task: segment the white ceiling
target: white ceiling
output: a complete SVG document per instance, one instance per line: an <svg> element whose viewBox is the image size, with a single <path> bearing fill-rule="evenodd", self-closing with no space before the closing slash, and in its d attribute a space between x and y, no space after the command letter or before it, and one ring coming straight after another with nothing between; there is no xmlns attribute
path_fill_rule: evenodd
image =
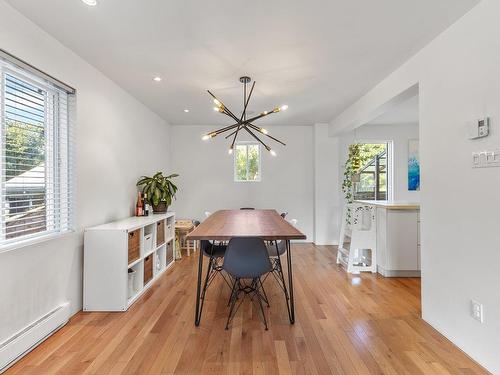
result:
<svg viewBox="0 0 500 375"><path fill-rule="evenodd" d="M241 110L242 92L238 77L247 73L258 82L249 109L259 113L285 103L291 106L287 112L271 115L263 123L308 125L318 122L328 122L476 4L479 0L249 0L100 0L97 7L88 7L79 0L6 0L13 6L96 67L172 124L227 124L229 120L212 110L212 104L205 89L209 88L237 112ZM161 84L151 81L156 74L163 78Z"/></svg>
<svg viewBox="0 0 500 375"><path fill-rule="evenodd" d="M419 123L419 99L418 95L403 102L392 108L386 112L382 115L369 122L368 124L383 125L389 125L412 124Z"/></svg>

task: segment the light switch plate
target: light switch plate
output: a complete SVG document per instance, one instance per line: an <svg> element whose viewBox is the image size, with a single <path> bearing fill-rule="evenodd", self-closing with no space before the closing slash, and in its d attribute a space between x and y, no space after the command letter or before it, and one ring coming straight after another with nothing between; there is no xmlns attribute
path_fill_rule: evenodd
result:
<svg viewBox="0 0 500 375"><path fill-rule="evenodd" d="M483 168L496 167L500 167L500 150L493 150L495 151L490 151L472 152L472 168Z"/></svg>

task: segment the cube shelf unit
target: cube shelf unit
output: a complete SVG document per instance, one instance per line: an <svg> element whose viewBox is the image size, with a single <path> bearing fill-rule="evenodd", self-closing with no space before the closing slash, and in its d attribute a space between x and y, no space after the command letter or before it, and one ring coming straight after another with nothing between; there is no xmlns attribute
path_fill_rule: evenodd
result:
<svg viewBox="0 0 500 375"><path fill-rule="evenodd" d="M156 214L145 217L133 217L85 229L84 238L84 274L83 311L126 311L175 261L175 213L169 212L165 214Z"/></svg>

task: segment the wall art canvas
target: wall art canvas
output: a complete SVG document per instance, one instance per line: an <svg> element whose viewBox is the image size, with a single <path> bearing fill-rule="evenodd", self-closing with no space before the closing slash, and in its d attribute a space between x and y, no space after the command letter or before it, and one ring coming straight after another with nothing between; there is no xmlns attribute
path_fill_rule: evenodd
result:
<svg viewBox="0 0 500 375"><path fill-rule="evenodd" d="M420 190L420 170L419 147L419 139L413 139L409 140L408 147L408 191L416 191Z"/></svg>

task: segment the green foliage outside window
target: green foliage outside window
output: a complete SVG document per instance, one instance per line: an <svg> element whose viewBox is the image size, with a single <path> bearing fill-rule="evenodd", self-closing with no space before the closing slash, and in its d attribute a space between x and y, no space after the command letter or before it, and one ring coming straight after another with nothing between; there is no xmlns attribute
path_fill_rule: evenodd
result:
<svg viewBox="0 0 500 375"><path fill-rule="evenodd" d="M36 125L15 121L7 120L5 130L5 142L6 146L5 153L6 173L7 181L35 167L44 162L45 158L45 134L43 126Z"/></svg>
<svg viewBox="0 0 500 375"><path fill-rule="evenodd" d="M260 181L260 164L259 166L260 158L259 154L260 150L258 144L237 144L235 148L235 177L236 181Z"/></svg>
<svg viewBox="0 0 500 375"><path fill-rule="evenodd" d="M342 190L348 205L352 203L354 198L354 180L361 178L367 178L364 176L359 176L360 171L366 164L369 161L382 152L386 150L387 146L386 144L355 143L350 145L348 151L348 157L344 166L344 178L342 184ZM351 211L348 206L347 215L347 223L350 224L351 216ZM361 183L368 183L368 181L361 181Z"/></svg>

